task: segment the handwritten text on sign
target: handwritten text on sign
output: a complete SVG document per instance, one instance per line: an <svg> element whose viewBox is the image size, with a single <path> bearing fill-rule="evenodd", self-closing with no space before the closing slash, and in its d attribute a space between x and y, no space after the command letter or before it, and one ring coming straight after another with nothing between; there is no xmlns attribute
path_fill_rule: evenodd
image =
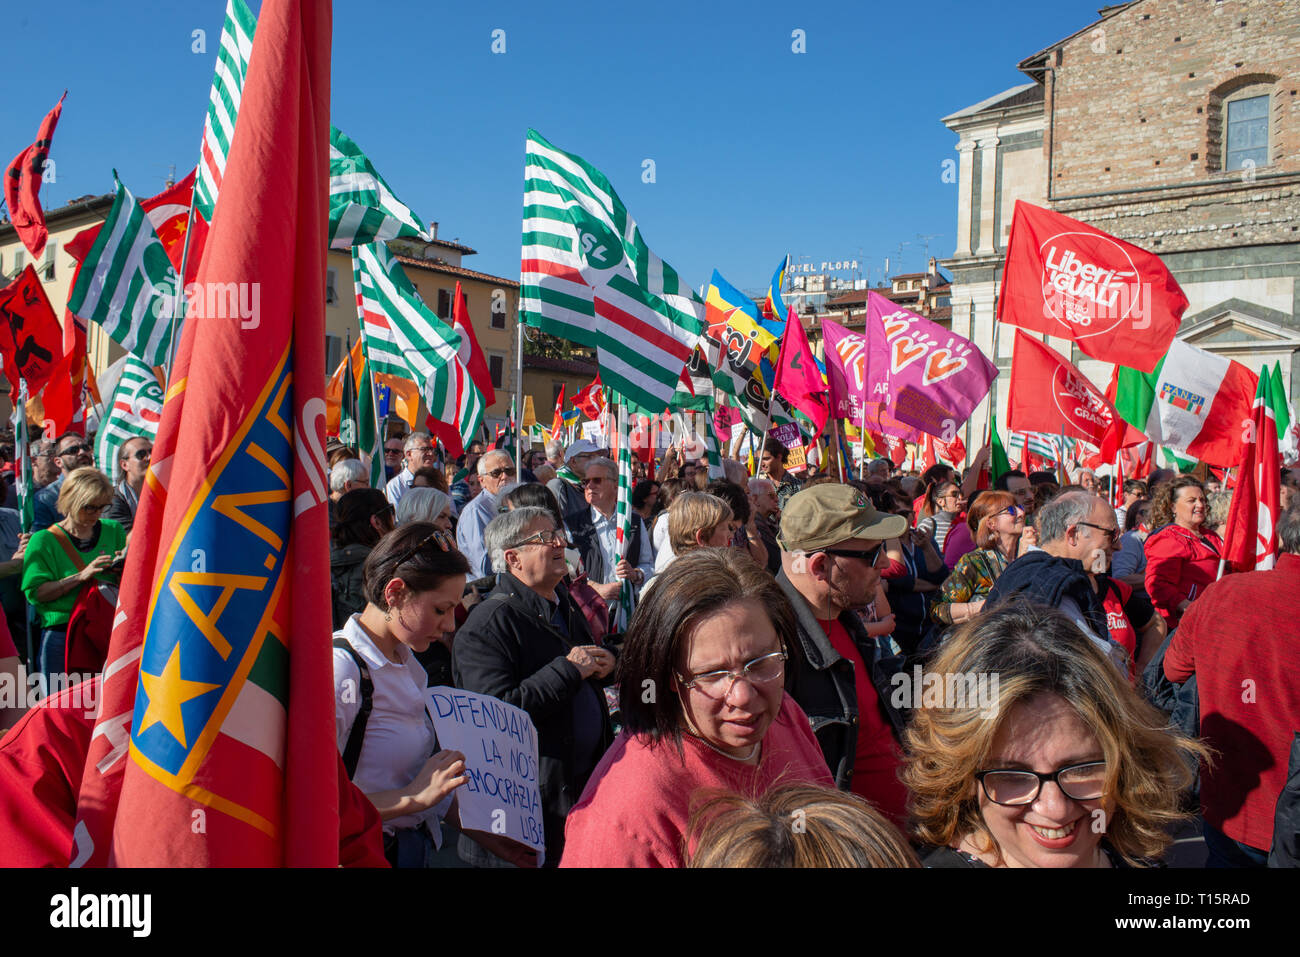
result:
<svg viewBox="0 0 1300 957"><path fill-rule="evenodd" d="M443 686L428 689L439 746L464 753L468 783L458 791L462 827L506 836L538 850L540 866L545 850L538 776L538 741L535 727L526 712L489 696Z"/></svg>

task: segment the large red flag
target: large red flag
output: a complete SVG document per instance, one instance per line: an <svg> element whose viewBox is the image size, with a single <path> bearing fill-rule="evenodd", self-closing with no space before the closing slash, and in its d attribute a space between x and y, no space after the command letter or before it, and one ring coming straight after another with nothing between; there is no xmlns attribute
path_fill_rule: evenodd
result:
<svg viewBox="0 0 1300 957"><path fill-rule="evenodd" d="M605 410L605 402L603 388L598 372L595 379L585 388L574 394L572 401L574 406L581 410L588 419L594 421L599 421Z"/></svg>
<svg viewBox="0 0 1300 957"><path fill-rule="evenodd" d="M3 355L4 372L16 395L18 379L25 377L30 394L35 394L50 378L63 356L62 330L34 268L29 264L16 279L0 290L0 351Z"/></svg>
<svg viewBox="0 0 1300 957"><path fill-rule="evenodd" d="M784 397L791 407L806 416L813 424L810 443L819 437L830 414L830 392L822 378L802 324L791 306L788 311L788 316L780 350L780 357L772 390Z"/></svg>
<svg viewBox="0 0 1300 957"><path fill-rule="evenodd" d="M1233 490L1224 535L1225 546L1223 558L1235 571L1267 570L1274 567L1278 540L1276 528L1280 512L1280 459L1277 425L1272 406L1272 383L1269 374L1259 375L1259 382L1248 427L1245 431L1245 457L1238 470L1236 486Z"/></svg>
<svg viewBox="0 0 1300 957"><path fill-rule="evenodd" d="M461 337L461 344L458 353L459 359L468 371L474 384L483 395L484 407L489 407L495 403L496 396L488 366L483 353L477 342L460 282L457 280L453 302L453 327Z"/></svg>
<svg viewBox="0 0 1300 957"><path fill-rule="evenodd" d="M1189 302L1171 273L1157 256L1078 220L1017 200L1015 207L998 307L998 320L1026 329L1076 341L1081 351L1091 357L1151 372L1166 353Z"/></svg>
<svg viewBox="0 0 1300 957"><path fill-rule="evenodd" d="M34 259L38 259L44 251L47 235L44 212L39 200L39 191L52 138L59 119L66 91L42 121L35 142L17 155L6 170L3 188L4 198L9 210L10 220L19 237Z"/></svg>
<svg viewBox="0 0 1300 957"><path fill-rule="evenodd" d="M1118 449L1144 440L1143 436L1124 421L1101 392L1068 361L1048 346L1027 334L1017 331L1015 339L1007 421L1008 431L1028 431L1060 434L1080 439L1100 448L1103 456L1111 460Z"/></svg>
<svg viewBox="0 0 1300 957"><path fill-rule="evenodd" d="M218 207L197 283L250 284L255 313L247 323L192 313L185 319L150 469L138 510L105 671L102 704L80 794L74 864L335 866L338 862L338 758L334 739L323 392L331 12L330 4L264 0Z"/></svg>

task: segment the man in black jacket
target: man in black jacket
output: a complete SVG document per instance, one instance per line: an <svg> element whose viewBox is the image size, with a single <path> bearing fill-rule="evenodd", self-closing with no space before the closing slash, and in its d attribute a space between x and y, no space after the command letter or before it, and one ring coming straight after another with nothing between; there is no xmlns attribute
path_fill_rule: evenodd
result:
<svg viewBox="0 0 1300 957"><path fill-rule="evenodd" d="M580 554L586 574L595 591L612 607L617 603L622 581L630 580L639 594L640 587L654 573L654 557L652 544L639 515L631 513L631 527L624 558L618 558L616 539L617 520L618 468L609 458L595 458L587 462L583 484L585 499L584 505L565 514L565 524L574 547Z"/></svg>
<svg viewBox="0 0 1300 957"><path fill-rule="evenodd" d="M120 477L113 500L103 517L120 522L127 534L131 532L140 494L150 466L152 443L147 437L133 437L124 442L118 449L117 464Z"/></svg>
<svg viewBox="0 0 1300 957"><path fill-rule="evenodd" d="M904 661L868 635L857 612L873 602L880 577L875 564L884 561L884 542L906 532L906 518L877 511L863 491L848 485L824 484L794 493L784 508L781 523L782 572L776 579L795 607L802 653L788 675L787 689L807 715L838 787L866 797L897 822L904 820L906 792L897 776L901 758L898 742L904 718L892 704L892 677L900 672Z"/></svg>
<svg viewBox="0 0 1300 957"><path fill-rule="evenodd" d="M474 609L456 635L453 648L453 671L458 688L490 695L528 712L537 729L539 753L538 777L546 845L545 866L557 865L562 854L565 819L613 737L602 685L614 668L613 652L593 644L582 612L570 598L562 580L566 573L564 530L556 527L550 510L523 506L498 516L485 529L484 542L499 585ZM500 862L470 840L462 839L459 848L462 859L483 866L499 866Z"/></svg>

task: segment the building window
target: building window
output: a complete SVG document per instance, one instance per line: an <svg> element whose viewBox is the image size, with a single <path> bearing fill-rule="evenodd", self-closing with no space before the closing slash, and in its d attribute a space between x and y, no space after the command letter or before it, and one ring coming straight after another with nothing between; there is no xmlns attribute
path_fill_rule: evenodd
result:
<svg viewBox="0 0 1300 957"><path fill-rule="evenodd" d="M1226 103L1225 128L1225 158L1224 169L1228 171L1268 165L1268 146L1269 94L1231 100Z"/></svg>
<svg viewBox="0 0 1300 957"><path fill-rule="evenodd" d="M43 280L51 281L55 279L55 243L51 241L47 243L42 264L43 274Z"/></svg>
<svg viewBox="0 0 1300 957"><path fill-rule="evenodd" d="M331 376L337 368L343 357L343 342L340 337L326 333L326 368L325 373L327 377Z"/></svg>
<svg viewBox="0 0 1300 957"><path fill-rule="evenodd" d="M488 360L490 379L494 389L501 389L505 386L503 378L505 357L500 354L489 354Z"/></svg>
<svg viewBox="0 0 1300 957"><path fill-rule="evenodd" d="M325 299L327 304L332 304L336 302L338 298L336 289L337 279L337 274L335 269L331 268L327 268L327 278L325 294Z"/></svg>
<svg viewBox="0 0 1300 957"><path fill-rule="evenodd" d="M441 288L438 290L436 314L441 318L445 320L449 319L451 315L451 291Z"/></svg>
<svg viewBox="0 0 1300 957"><path fill-rule="evenodd" d="M490 324L493 329L506 329L506 315L504 297L497 297L493 296L493 310L490 317Z"/></svg>

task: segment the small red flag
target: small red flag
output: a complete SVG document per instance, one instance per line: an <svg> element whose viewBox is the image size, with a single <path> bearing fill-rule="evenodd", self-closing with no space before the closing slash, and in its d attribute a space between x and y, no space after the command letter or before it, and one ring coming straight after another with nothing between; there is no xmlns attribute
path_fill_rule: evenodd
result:
<svg viewBox="0 0 1300 957"><path fill-rule="evenodd" d="M566 384L562 383L556 401L553 416L551 431L553 438L558 439L563 429L563 410Z"/></svg>
<svg viewBox="0 0 1300 957"><path fill-rule="evenodd" d="M1086 355L1151 373L1168 350L1189 302L1171 273L1156 255L1074 219L1018 200L1015 205L1005 268L998 303L998 320L1021 328L1073 340Z"/></svg>
<svg viewBox="0 0 1300 957"><path fill-rule="evenodd" d="M1234 571L1268 570L1274 567L1278 542L1276 528L1280 513L1280 459L1277 425L1271 405L1272 382L1269 375L1260 375L1249 426L1245 431L1245 457L1238 470L1236 484L1233 489L1224 535L1224 558Z"/></svg>
<svg viewBox="0 0 1300 957"><path fill-rule="evenodd" d="M830 414L830 391L822 378L802 324L792 308L790 308L780 349L780 356L772 390L786 399L793 408L806 416L814 424L810 440L815 441L820 435Z"/></svg>
<svg viewBox="0 0 1300 957"><path fill-rule="evenodd" d="M574 394L572 401L574 406L581 410L588 420L599 421L604 413L606 407L602 384L598 373L591 384Z"/></svg>
<svg viewBox="0 0 1300 957"><path fill-rule="evenodd" d="M1087 442L1100 448L1103 456L1112 460L1116 449L1142 441L1144 437L1123 420L1102 393L1067 360L1045 344L1017 330L1014 348L1007 423L1010 432L1033 431L1051 434L1061 433Z"/></svg>
<svg viewBox="0 0 1300 957"><path fill-rule="evenodd" d="M453 302L453 328L461 337L461 345L458 351L459 359L469 372L472 381L482 394L485 408L495 404L496 396L488 366L473 330L461 284L457 280ZM458 437L456 445L461 445ZM445 440L444 444L452 448Z"/></svg>
<svg viewBox="0 0 1300 957"><path fill-rule="evenodd" d="M10 220L22 242L34 258L39 258L44 251L47 235L44 212L39 200L39 191L52 138L59 119L66 91L57 103L44 118L39 129L36 141L15 157L6 171L4 181L4 198L9 210Z"/></svg>
<svg viewBox="0 0 1300 957"><path fill-rule="evenodd" d="M20 377L26 379L30 394L35 394L50 378L63 356L62 331L33 266L29 264L16 279L0 290L0 347L5 375L15 390Z"/></svg>

